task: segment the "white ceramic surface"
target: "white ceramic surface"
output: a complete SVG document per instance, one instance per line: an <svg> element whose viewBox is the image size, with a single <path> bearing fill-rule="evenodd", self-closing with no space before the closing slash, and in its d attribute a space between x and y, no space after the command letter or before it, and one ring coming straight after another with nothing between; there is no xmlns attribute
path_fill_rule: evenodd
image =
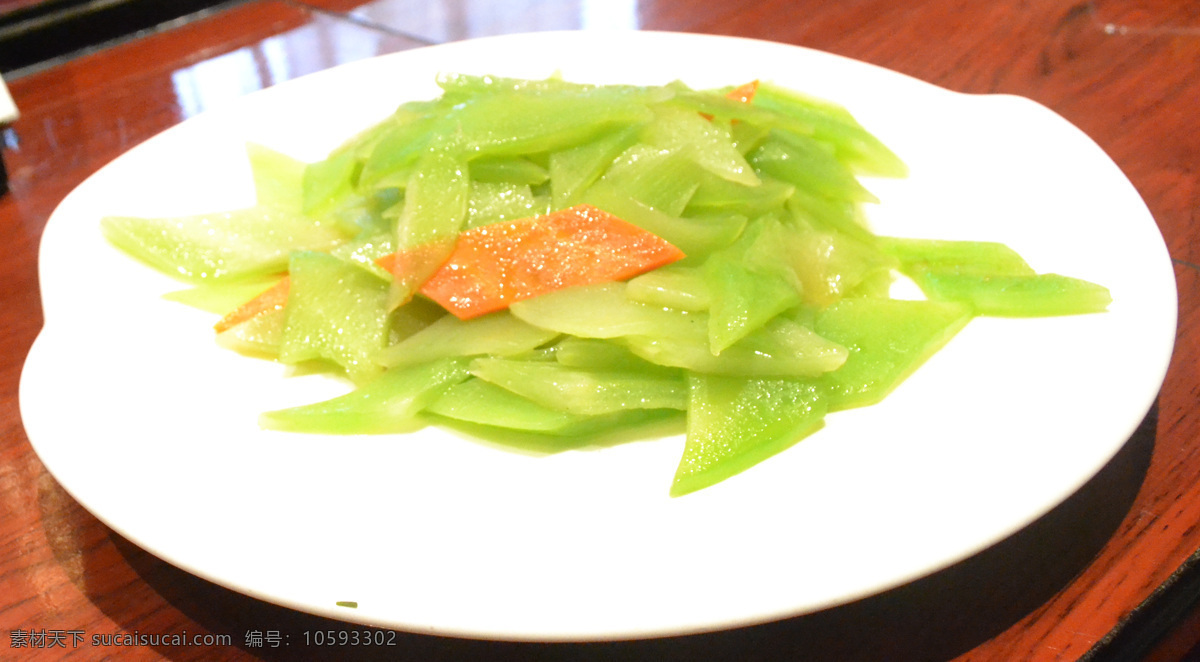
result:
<svg viewBox="0 0 1200 662"><path fill-rule="evenodd" d="M40 270L46 324L24 366L20 407L30 440L52 474L81 504L122 535L177 566L247 594L317 614L399 629L493 638L569 640L653 636L730 627L809 612L871 594L945 567L1016 531L1066 498L1107 463L1141 421L1162 383L1173 344L1176 310L1174 275L1159 231L1133 187L1096 144L1048 109L1020 97L959 95L871 65L791 46L731 38L653 33L544 33L461 42L366 60L276 86L196 117L140 145L95 174L64 200L44 231ZM406 100L433 97L439 71L543 77L557 71L569 80L658 84L678 78L698 88L762 79L841 102L910 164L911 178L867 183L882 198L871 219L883 234L1003 241L1040 271L1065 273L1107 285L1115 300L1105 314L1037 320L976 320L882 404L829 416L827 428L780 455L713 488L674 500L666 495L683 439L668 438L543 457L505 451L432 429L406 436L332 438L262 431L257 414L341 393L346 384L224 351L212 342L212 316L159 298L180 285L126 257L103 241L97 223L106 214L166 215L242 206L254 197L242 145L253 140L311 160Z"/></svg>
<svg viewBox="0 0 1200 662"><path fill-rule="evenodd" d="M18 118L19 114L18 110L4 81L0 77L0 127L14 121Z"/></svg>

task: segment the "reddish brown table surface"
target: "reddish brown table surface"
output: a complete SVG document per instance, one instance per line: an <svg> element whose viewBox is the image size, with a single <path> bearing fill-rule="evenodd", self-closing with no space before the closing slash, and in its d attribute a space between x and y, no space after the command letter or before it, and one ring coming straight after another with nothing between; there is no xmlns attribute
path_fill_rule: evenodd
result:
<svg viewBox="0 0 1200 662"><path fill-rule="evenodd" d="M7 79L22 116L4 134L11 192L0 199L3 259L0 263L0 634L0 658L228 659L277 658L282 651L252 641L251 633L344 627L248 598L174 569L116 535L75 502L44 469L26 438L18 408L18 380L25 356L42 323L36 267L39 237L57 202L100 166L141 141L225 99L358 58L469 37L534 30L615 27L738 35L812 47L870 62L961 92L1021 94L1044 104L1083 129L1116 161L1142 195L1166 239L1178 284L1180 309L1176 353L1159 399L1152 451L1135 499L1094 557L1047 597L957 653L971 660L1114 658L1130 640L1156 640L1144 655L1157 660L1180 659L1200 638L1200 619L1188 608L1188 560L1200 547L1200 470L1197 361L1200 356L1200 186L1200 4L1186 0L1077 0L914 1L706 3L683 0L613 1L355 0L261 1L233 3L207 17ZM455 642L408 637L387 655L400 659L525 656L531 649L456 647ZM230 635L229 646L91 647L91 637L136 632ZM13 632L67 634L67 648L13 648ZM348 656L352 652L290 646L290 657ZM804 642L780 641L776 652L803 660ZM603 657L605 650L564 647L545 654ZM180 100L180 80L205 87L186 104ZM88 641L72 647L70 632L83 632Z"/></svg>

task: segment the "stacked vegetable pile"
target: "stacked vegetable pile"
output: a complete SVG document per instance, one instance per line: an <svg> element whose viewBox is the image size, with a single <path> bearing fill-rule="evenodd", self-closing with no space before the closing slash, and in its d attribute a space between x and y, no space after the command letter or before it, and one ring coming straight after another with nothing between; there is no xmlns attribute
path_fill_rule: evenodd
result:
<svg viewBox="0 0 1200 662"><path fill-rule="evenodd" d="M862 205L877 202L857 176L904 176L905 164L840 107L765 83L699 92L678 83L644 87L452 75L440 78L441 98L403 104L393 115L343 144L324 160L307 165L261 146L248 147L259 203L250 209L177 218L108 217L101 224L109 240L142 261L198 285L174 298L213 305L227 315L215 326L221 345L291 364L322 362L351 378L357 389L333 400L262 414L261 425L279 430L343 434L404 432L434 421L498 439L530 434L566 449L606 431L668 419L684 420L687 443L670 494L679 495L710 486L792 445L821 426L827 412L877 403L976 315L1055 315L1102 311L1110 303L1106 288L1063 276L1035 273L1018 255L1001 244L879 237L868 231ZM888 298L897 273L916 280L928 300Z"/></svg>

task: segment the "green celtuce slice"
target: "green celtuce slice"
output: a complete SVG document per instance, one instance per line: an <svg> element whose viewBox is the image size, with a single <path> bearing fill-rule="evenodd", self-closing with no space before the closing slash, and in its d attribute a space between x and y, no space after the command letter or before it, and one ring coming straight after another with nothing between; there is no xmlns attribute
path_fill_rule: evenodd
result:
<svg viewBox="0 0 1200 662"><path fill-rule="evenodd" d="M637 355L655 364L686 369L697 373L749 377L814 377L839 369L848 357L847 348L818 334L800 322L779 315L762 328L746 336L717 354L711 352L706 331L695 335L673 334L654 336L641 335L624 338L623 342Z"/></svg>
<svg viewBox="0 0 1200 662"><path fill-rule="evenodd" d="M552 206L556 209L566 208L581 202L580 194L600 178L613 160L637 140L638 126L627 126L611 130L588 142L566 149L553 152L549 155L549 169Z"/></svg>
<svg viewBox="0 0 1200 662"><path fill-rule="evenodd" d="M609 167L602 179L613 188L652 208L672 216L680 216L699 185L696 175L700 168L690 159L678 152L638 143L623 152Z"/></svg>
<svg viewBox="0 0 1200 662"><path fill-rule="evenodd" d="M703 338L707 328L707 316L671 310L634 301L625 294L629 284L615 282L567 289L515 303L510 307L511 314L532 325L557 332L582 338L614 338L630 336L678 335L685 334L690 338Z"/></svg>
<svg viewBox="0 0 1200 662"><path fill-rule="evenodd" d="M354 193L356 180L361 170L361 164L352 151L347 150L335 154L326 159L308 164L304 171L302 181L302 209L306 214L329 209L339 201Z"/></svg>
<svg viewBox="0 0 1200 662"><path fill-rule="evenodd" d="M762 177L762 181L759 185L749 186L716 177L706 173L699 176L695 192L689 200L683 215L690 217L710 216L716 214L740 214L749 217L755 217L783 210L787 202L795 192L795 187L769 177Z"/></svg>
<svg viewBox="0 0 1200 662"><path fill-rule="evenodd" d="M642 124L654 119L646 103L651 100L640 88L593 87L584 89L523 91L519 89L499 90L493 93L479 95L455 105L446 115L446 125L453 128L442 139L454 152L474 158L486 156L507 156L564 150L583 143L608 130L618 126Z"/></svg>
<svg viewBox="0 0 1200 662"><path fill-rule="evenodd" d="M780 129L813 137L831 145L839 159L859 173L887 177L902 177L907 175L907 167L902 160L875 136L862 127L846 109L830 102L813 98L787 89L764 80L759 86L752 105L777 113L804 127L802 131L795 131L796 126L779 125Z"/></svg>
<svg viewBox="0 0 1200 662"><path fill-rule="evenodd" d="M794 376L812 377L838 368L847 358L846 348L815 333L798 320L778 315L762 327L715 354L710 344L708 313L667 309L635 302L626 295L627 283L612 283L604 285L574 288L517 303L511 307L512 314L533 325L581 338L618 339L636 355L656 365L714 374L767 377Z"/></svg>
<svg viewBox="0 0 1200 662"><path fill-rule="evenodd" d="M890 282L892 270L898 266L897 259L869 243L860 241L853 236L833 230L819 230L802 221L792 222L790 232L778 234L778 240L790 261L795 277L800 281L805 303L820 307L827 306L843 298L863 283L877 277Z"/></svg>
<svg viewBox="0 0 1200 662"><path fill-rule="evenodd" d="M249 143L246 147L254 182L258 205L275 207L280 209L301 210L303 206L303 180L306 164L285 154L256 143Z"/></svg>
<svg viewBox="0 0 1200 662"><path fill-rule="evenodd" d="M389 272L377 264L377 260L396 251L396 238L394 232L380 230L378 231L364 231L354 238L332 249L330 254L342 260L355 265L371 273L384 280L390 280L392 276Z"/></svg>
<svg viewBox="0 0 1200 662"><path fill-rule="evenodd" d="M811 381L781 379L765 380L696 375L690 377L687 430L685 448L670 491L671 496L680 496L705 488L741 472L790 447L822 426L826 409L821 389Z"/></svg>
<svg viewBox="0 0 1200 662"><path fill-rule="evenodd" d="M974 275L1001 275L1012 276L1035 275L1034 271L1020 255L1008 246L997 242L939 240L886 237L881 239L881 248L898 259L900 269L912 276L931 270Z"/></svg>
<svg viewBox="0 0 1200 662"><path fill-rule="evenodd" d="M576 446L567 438L587 436L619 426L641 423L658 410L621 410L603 414L591 415L574 413L542 405L502 387L478 378L472 377L450 387L440 396L426 407L424 412L474 426L471 431L502 443L513 443L511 438L503 436L503 432L517 432L549 436L563 441L548 441L546 450L559 450Z"/></svg>
<svg viewBox="0 0 1200 662"><path fill-rule="evenodd" d="M217 334L216 341L222 347L248 355L278 358L283 336L283 332L286 321L286 309L280 308L262 312Z"/></svg>
<svg viewBox="0 0 1200 662"><path fill-rule="evenodd" d="M102 219L101 228L106 238L119 248L161 271L187 281L204 282L216 279L235 279L259 277L286 270L290 253L297 250L323 250L331 248L347 238L330 224L308 218L293 211L265 206L223 212L177 217L150 218L113 216Z"/></svg>
<svg viewBox="0 0 1200 662"><path fill-rule="evenodd" d="M445 393L427 407L427 412L464 422L539 433L553 433L572 428L592 417L544 406L503 387L475 377L450 387Z"/></svg>
<svg viewBox="0 0 1200 662"><path fill-rule="evenodd" d="M653 146L685 156L702 168L719 177L748 186L758 185L760 181L755 171L732 143L728 135L724 133L715 125L689 109L663 105L655 108L655 118L641 131L641 139Z"/></svg>
<svg viewBox="0 0 1200 662"><path fill-rule="evenodd" d="M163 295L164 299L187 305L208 312L224 315L235 309L244 302L262 292L279 280L279 274L271 274L263 277L240 280L221 280L200 284L187 289L169 292Z"/></svg>
<svg viewBox="0 0 1200 662"><path fill-rule="evenodd" d="M701 268L678 265L668 265L634 278L627 282L626 293L629 299L639 303L664 307L687 311L703 311L708 309L712 299L712 295Z"/></svg>
<svg viewBox="0 0 1200 662"><path fill-rule="evenodd" d="M448 358L421 364L389 370L370 383L342 396L318 403L263 413L260 418L260 425L267 429L324 434L381 434L410 431L420 426L416 416L429 404L437 399L451 386L468 378L467 367L469 360L464 358Z"/></svg>
<svg viewBox="0 0 1200 662"><path fill-rule="evenodd" d="M649 373L674 370L653 364L635 355L624 345L614 341L567 336L553 345L553 355L556 362L569 367L591 369L611 369Z"/></svg>
<svg viewBox="0 0 1200 662"><path fill-rule="evenodd" d="M738 237L746 225L746 217L734 215L709 218L701 220L674 216L653 208L614 188L606 182L601 181L590 187L582 196L581 201L595 206L661 237L683 251L688 263L698 263L713 251L726 246Z"/></svg>
<svg viewBox="0 0 1200 662"><path fill-rule="evenodd" d="M814 329L822 335L851 349L844 365L838 370L822 377L820 381L829 399L830 411L875 404L890 393L932 355L939 350L973 317L970 307L963 304L941 302L864 298L860 299L845 299L817 314Z"/></svg>
<svg viewBox="0 0 1200 662"><path fill-rule="evenodd" d="M746 336L762 327L779 314L801 304L801 284L793 270L786 253L787 245L784 230L777 220L768 216L757 220L734 245L713 254L704 265L704 279L710 297L708 335L711 352L718 354Z"/></svg>
<svg viewBox="0 0 1200 662"><path fill-rule="evenodd" d="M546 344L558 336L558 332L531 325L513 316L507 311L498 311L471 321L464 321L452 315L445 316L405 339L384 349L375 357L379 364L390 367L413 364L443 357L488 355L507 356L531 350Z"/></svg>
<svg viewBox="0 0 1200 662"><path fill-rule="evenodd" d="M392 185L407 182L409 173L423 152L428 150L440 126L438 117L421 113L404 113L389 125L368 155L363 158L358 173L357 187L368 188Z"/></svg>
<svg viewBox="0 0 1200 662"><path fill-rule="evenodd" d="M471 185L464 230L494 223L528 218L547 213L548 207L545 200L535 196L528 185L507 183L493 183L473 181Z"/></svg>
<svg viewBox="0 0 1200 662"><path fill-rule="evenodd" d="M507 92L518 92L526 94L553 93L580 93L591 90L594 86L567 81L555 75L544 79L527 79L489 75L477 75L458 73L446 73L438 76L436 82L443 91L442 98L453 103L458 103L485 95Z"/></svg>
<svg viewBox="0 0 1200 662"><path fill-rule="evenodd" d="M550 178L547 169L527 158L521 157L495 157L477 159L471 162L470 167L472 179L477 182L513 184L526 186L542 184Z"/></svg>
<svg viewBox="0 0 1200 662"><path fill-rule="evenodd" d="M930 299L968 303L978 315L1013 317L1055 316L1103 312L1112 301L1108 288L1083 280L1056 274L1037 274L1020 255L1004 244L993 242L884 238L882 248L896 256L904 273L912 278Z"/></svg>
<svg viewBox="0 0 1200 662"><path fill-rule="evenodd" d="M1107 288L1085 280L1054 274L985 276L930 270L921 274L916 281L929 298L935 300L968 303L977 315L1005 317L1031 317L1060 316L1104 312L1113 299Z"/></svg>
<svg viewBox="0 0 1200 662"><path fill-rule="evenodd" d="M830 198L802 190L795 190L784 206L796 221L820 230L840 233L863 243L876 244L877 238L868 228L861 205L849 200L841 200Z"/></svg>
<svg viewBox="0 0 1200 662"><path fill-rule="evenodd" d="M454 242L466 218L471 189L469 170L465 160L446 150L431 150L422 155L408 181L402 211L397 222L397 248L410 248L424 245Z"/></svg>
<svg viewBox="0 0 1200 662"><path fill-rule="evenodd" d="M861 202L875 203L879 200L858 181L851 170L837 159L829 145L813 138L794 134L780 133L760 146L747 157L756 170L795 187L826 197Z"/></svg>
<svg viewBox="0 0 1200 662"><path fill-rule="evenodd" d="M464 158L447 149L433 149L421 154L408 178L403 205L396 223L396 248L421 256L408 264L408 272L395 274L389 293L389 308L395 308L409 301L422 285L450 255L458 236L466 221L471 188L468 166Z"/></svg>
<svg viewBox="0 0 1200 662"><path fill-rule="evenodd" d="M471 374L529 399L543 406L581 415L596 415L631 409L686 409L686 382L680 372L660 372L650 373L611 369L592 370L568 367L556 362L535 361L489 357L473 360L470 368Z"/></svg>
<svg viewBox="0 0 1200 662"><path fill-rule="evenodd" d="M382 373L382 368L373 360L388 340L388 283L360 268L325 253L301 252L293 255L290 264L290 288L286 308L286 321L280 348L280 360L288 364L314 360L328 360L342 367L350 378L357 383L368 381Z"/></svg>
<svg viewBox="0 0 1200 662"><path fill-rule="evenodd" d="M415 297L409 302L393 311L390 318L389 346L399 343L449 314L441 306L423 297Z"/></svg>

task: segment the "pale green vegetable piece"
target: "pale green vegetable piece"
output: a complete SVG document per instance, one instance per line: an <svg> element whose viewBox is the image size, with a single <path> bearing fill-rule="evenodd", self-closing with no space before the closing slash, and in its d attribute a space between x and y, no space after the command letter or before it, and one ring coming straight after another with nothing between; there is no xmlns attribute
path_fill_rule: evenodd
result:
<svg viewBox="0 0 1200 662"><path fill-rule="evenodd" d="M642 140L652 145L685 155L695 161L699 166L720 177L749 186L761 183L754 170L732 143L728 135L724 133L711 122L689 109L663 105L655 108L655 119L642 130Z"/></svg>
<svg viewBox="0 0 1200 662"><path fill-rule="evenodd" d="M505 311L498 311L470 321L465 321L451 315L445 316L403 340L386 348L377 355L376 359L381 365L392 367L417 363L452 356L496 355L501 356L516 354L537 348L548 343L558 336L558 332L537 327L524 322Z"/></svg>
<svg viewBox="0 0 1200 662"><path fill-rule="evenodd" d="M297 250L326 250L345 240L345 236L329 224L308 218L296 212L272 207L255 207L240 210L176 217L152 218L110 216L102 219L101 228L106 238L116 246L163 272L189 281L200 282L217 279L252 278L282 271L286 268L290 253Z"/></svg>
<svg viewBox="0 0 1200 662"><path fill-rule="evenodd" d="M302 183L306 167L305 163L268 147L254 143L248 143L246 147L254 180L258 204L292 210L300 210L303 206Z"/></svg>
<svg viewBox="0 0 1200 662"><path fill-rule="evenodd" d="M556 362L533 361L488 357L473 360L470 367L471 374L529 399L543 406L581 415L596 415L631 409L686 409L686 384L681 373L649 373L611 369L584 369L568 367Z"/></svg>
<svg viewBox="0 0 1200 662"><path fill-rule="evenodd" d="M662 267L638 276L628 281L626 293L628 298L639 303L664 307L687 311L703 311L708 309L712 299L712 294L701 268L676 265Z"/></svg>
<svg viewBox="0 0 1200 662"><path fill-rule="evenodd" d="M382 369L374 360L376 354L388 340L388 284L372 274L328 254L304 252L292 256L289 271L291 280L279 359L287 364L318 359L330 361L342 367L355 383L367 382L382 373Z"/></svg>
<svg viewBox="0 0 1200 662"><path fill-rule="evenodd" d="M689 378L690 390L686 445L670 491L672 496L680 496L712 485L745 470L793 445L822 426L826 407L819 387L808 381L745 379L697 375Z"/></svg>
<svg viewBox="0 0 1200 662"><path fill-rule="evenodd" d="M710 348L706 327L690 336L682 334L626 337L622 340L635 354L653 363L708 374L750 377L815 377L838 369L846 360L848 352L846 347L823 337L798 321L780 315L762 328L714 355Z"/></svg>
<svg viewBox="0 0 1200 662"><path fill-rule="evenodd" d="M388 371L376 380L345 395L318 403L264 413L260 418L260 425L265 428L288 431L327 434L380 434L411 431L422 425L416 417L427 405L434 401L455 384L468 378L467 359L450 358Z"/></svg>

